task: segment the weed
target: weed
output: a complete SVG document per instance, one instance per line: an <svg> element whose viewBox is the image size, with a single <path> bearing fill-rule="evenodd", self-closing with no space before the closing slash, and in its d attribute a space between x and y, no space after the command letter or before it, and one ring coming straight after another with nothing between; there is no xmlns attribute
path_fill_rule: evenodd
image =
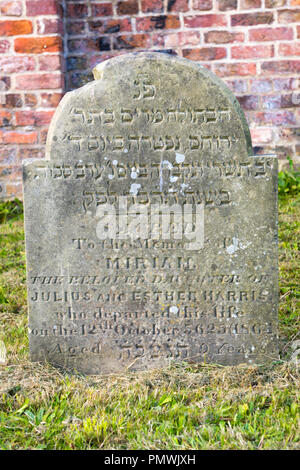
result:
<svg viewBox="0 0 300 470"><path fill-rule="evenodd" d="M283 171L278 172L278 191L280 196L287 194L295 194L299 193L300 189L300 169L295 168L292 160L288 156L289 166L289 170Z"/></svg>
<svg viewBox="0 0 300 470"><path fill-rule="evenodd" d="M9 220L14 220L18 219L21 214L23 214L23 205L21 201L17 199L16 199L12 201L7 201L0 203L0 223L5 223Z"/></svg>

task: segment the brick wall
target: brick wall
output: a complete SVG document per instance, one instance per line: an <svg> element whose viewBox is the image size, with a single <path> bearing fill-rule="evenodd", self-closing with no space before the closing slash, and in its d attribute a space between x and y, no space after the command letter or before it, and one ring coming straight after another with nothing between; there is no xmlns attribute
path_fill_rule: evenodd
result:
<svg viewBox="0 0 300 470"><path fill-rule="evenodd" d="M62 41L63 33L62 7L55 0L0 0L0 155L0 197L11 198L15 196L22 198L21 171L21 160L27 158L39 158L44 156L44 147L48 127L57 105L62 96L64 85L63 69L64 65Z"/></svg>
<svg viewBox="0 0 300 470"><path fill-rule="evenodd" d="M249 121L256 153L277 153L282 163L289 155L296 161L300 161L299 125L300 111L300 82L297 78L300 70L300 0L126 0L102 1L0 0L0 125L0 196L9 198L16 196L21 197L21 182L20 163L23 158L43 156L48 125L64 90L77 88L92 79L91 69L97 63L113 56L136 50L156 50L169 52L197 61L211 70L225 81L239 99Z"/></svg>

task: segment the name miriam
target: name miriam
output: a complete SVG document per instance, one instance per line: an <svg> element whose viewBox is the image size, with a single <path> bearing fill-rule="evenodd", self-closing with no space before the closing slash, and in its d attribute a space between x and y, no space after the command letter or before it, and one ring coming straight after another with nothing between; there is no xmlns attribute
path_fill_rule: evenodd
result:
<svg viewBox="0 0 300 470"><path fill-rule="evenodd" d="M135 257L133 258L127 257L125 258L106 258L106 269L145 269L149 268L158 269L178 269L189 270L194 269L197 267L190 256L185 258L181 257L154 257L150 258L140 257Z"/></svg>

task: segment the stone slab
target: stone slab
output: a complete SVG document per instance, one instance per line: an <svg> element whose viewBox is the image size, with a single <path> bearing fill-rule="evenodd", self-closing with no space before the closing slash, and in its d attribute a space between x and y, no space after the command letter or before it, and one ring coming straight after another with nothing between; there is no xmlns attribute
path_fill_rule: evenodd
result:
<svg viewBox="0 0 300 470"><path fill-rule="evenodd" d="M216 362L220 364L263 363L278 359L277 332L278 278L277 257L277 159L273 156L253 156L249 129L239 103L221 80L193 62L157 53L130 54L106 61L95 69L95 81L65 96L57 109L48 134L46 160L25 161L23 166L30 347L32 361L47 361L64 368L94 374L160 367L174 361ZM182 209L182 238L173 232L156 234L163 220L154 230L155 208L161 207ZM133 211L127 220L138 221L129 238L122 234L119 226L125 201L132 212L137 205L148 214L139 219ZM106 217L116 216L117 232L110 238L114 224L108 224L108 238L103 238L104 207L109 207ZM192 227L202 226L195 246L185 230L190 222ZM176 227L176 219L171 211L170 222ZM148 220L148 234L143 235Z"/></svg>

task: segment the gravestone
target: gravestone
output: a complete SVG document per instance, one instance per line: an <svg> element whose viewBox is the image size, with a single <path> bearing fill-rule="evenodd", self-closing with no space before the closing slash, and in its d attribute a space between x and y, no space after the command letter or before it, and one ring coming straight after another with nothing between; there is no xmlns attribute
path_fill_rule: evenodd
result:
<svg viewBox="0 0 300 470"><path fill-rule="evenodd" d="M23 168L29 318L30 353L33 361L46 361L65 368L93 374L161 367L172 361L212 362L226 365L264 363L278 358L277 339L277 159L273 156L253 156L249 130L243 113L236 99L222 81L202 67L190 61L158 53L139 53L117 57L98 65L94 70L95 81L65 95L57 109L50 126L46 148L46 159L25 161Z"/></svg>

